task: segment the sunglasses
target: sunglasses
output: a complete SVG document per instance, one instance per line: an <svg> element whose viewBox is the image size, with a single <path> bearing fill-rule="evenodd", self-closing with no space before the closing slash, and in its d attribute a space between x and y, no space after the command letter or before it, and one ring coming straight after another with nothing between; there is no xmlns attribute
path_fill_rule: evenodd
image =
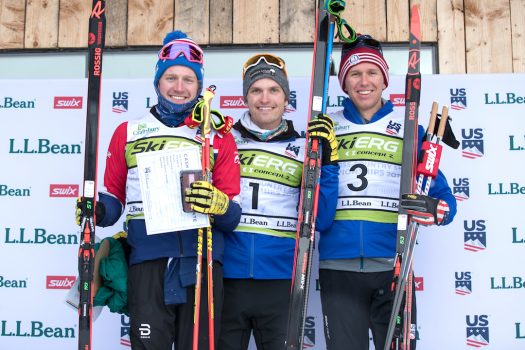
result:
<svg viewBox="0 0 525 350"><path fill-rule="evenodd" d="M357 36L356 40L350 43L344 43L342 48L343 52L342 58L343 57L347 55L348 51L349 51L359 47L368 47L374 49L382 54L383 54L382 49L380 42L374 39L369 35L360 35L358 36Z"/></svg>
<svg viewBox="0 0 525 350"><path fill-rule="evenodd" d="M163 46L159 52L159 59L164 60L172 60L177 58L182 54L188 61L203 64L203 52L201 48L192 41L187 40L183 39L179 39L170 42Z"/></svg>
<svg viewBox="0 0 525 350"><path fill-rule="evenodd" d="M256 54L248 59L245 63L243 67L243 72L242 76L243 80L247 71L251 68L256 66L264 60L268 65L273 66L285 72L286 78L288 78L287 72L285 66L285 61L280 58L271 54Z"/></svg>

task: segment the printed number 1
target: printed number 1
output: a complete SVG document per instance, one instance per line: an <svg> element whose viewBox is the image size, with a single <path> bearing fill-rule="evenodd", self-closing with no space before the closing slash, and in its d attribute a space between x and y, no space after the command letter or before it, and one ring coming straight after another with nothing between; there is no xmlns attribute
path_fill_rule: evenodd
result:
<svg viewBox="0 0 525 350"><path fill-rule="evenodd" d="M252 194L252 209L258 209L258 197L259 187L259 183L249 183L249 187L253 187Z"/></svg>

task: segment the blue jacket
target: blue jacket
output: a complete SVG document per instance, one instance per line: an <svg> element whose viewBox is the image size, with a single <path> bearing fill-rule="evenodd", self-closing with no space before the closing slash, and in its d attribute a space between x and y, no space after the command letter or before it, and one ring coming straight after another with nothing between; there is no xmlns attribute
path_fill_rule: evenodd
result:
<svg viewBox="0 0 525 350"><path fill-rule="evenodd" d="M225 252L223 270L225 278L252 279L291 279L293 270L295 243L295 239L256 233L236 231L225 235ZM332 222L333 216L324 215L332 213L327 208L335 206L337 199L337 186L339 165L324 165L321 171L317 223L323 222L325 225ZM288 132L266 142L260 141L260 147L264 149L264 144L268 142L284 142L288 143L299 137L293 128L290 121ZM235 127L243 137L256 139L238 122ZM296 202L299 206L299 195ZM325 190L324 186L330 184ZM278 201L274 205L279 206Z"/></svg>
<svg viewBox="0 0 525 350"><path fill-rule="evenodd" d="M319 251L321 260L364 258L391 258L395 256L397 229L397 225L392 223L382 223L363 220L336 220L329 224L318 227L320 234ZM455 197L454 197L443 173L440 170L438 176L433 181L430 188L429 196L445 200L451 210L444 226L453 220L457 210ZM344 118L355 124L365 124L352 102L347 97L343 103L344 108L343 112ZM370 124L381 119L393 111L393 106L389 100L371 119ZM330 212L327 216L335 217L336 205L325 209ZM423 127L419 125L418 135L424 135L425 131ZM325 187L324 190L333 193L334 189ZM422 144L421 137L418 144L420 149Z"/></svg>

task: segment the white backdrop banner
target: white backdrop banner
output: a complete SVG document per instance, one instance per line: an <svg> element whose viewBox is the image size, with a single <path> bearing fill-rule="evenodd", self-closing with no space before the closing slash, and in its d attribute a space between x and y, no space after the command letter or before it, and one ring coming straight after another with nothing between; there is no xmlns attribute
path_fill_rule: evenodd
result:
<svg viewBox="0 0 525 350"><path fill-rule="evenodd" d="M418 350L481 348L503 350L525 350L525 222L524 218L525 180L525 74L497 75L440 75L423 77L419 124L426 126L433 101L449 106L453 129L462 146L457 150L445 147L441 166L458 201L458 213L453 223L445 227L421 229L414 259L417 286L418 322ZM0 153L2 169L0 177L0 350L39 349L68 350L77 347L78 315L63 300L77 276L77 257L80 233L74 221L75 200L82 191L87 85L87 80L0 80ZM102 88L98 170L99 189L103 178L106 150L113 131L120 122L141 117L157 100L150 80L105 80ZM93 348L99 350L129 349L129 318L104 310L93 326ZM204 82L217 85L217 94L211 105L236 119L246 110L242 102L242 83L238 78ZM305 344L312 349L325 349L317 276L317 261L314 262ZM291 78L291 95L287 118L294 120L297 129L304 131L308 111L309 77ZM383 97L391 100L397 108L404 108L404 77L394 77ZM339 110L344 96L334 76L330 84L329 111ZM121 231L122 219L115 227L96 230L101 239Z"/></svg>

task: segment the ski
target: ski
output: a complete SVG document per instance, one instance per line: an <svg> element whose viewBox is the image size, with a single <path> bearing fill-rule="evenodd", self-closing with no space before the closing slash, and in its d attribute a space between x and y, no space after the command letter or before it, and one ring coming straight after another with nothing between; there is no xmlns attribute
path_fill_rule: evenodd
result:
<svg viewBox="0 0 525 350"><path fill-rule="evenodd" d="M315 221L317 210L318 187L320 172L321 151L317 139L310 139L307 133L306 138L306 149L303 170L299 208L291 292L285 349L302 349L304 340L304 328L307 312L311 268L314 245L315 227ZM326 99L328 84L329 63L333 38L333 24L330 20L330 15L325 6L325 0L318 0L316 15L316 28L314 42L314 47L308 121L326 110Z"/></svg>
<svg viewBox="0 0 525 350"><path fill-rule="evenodd" d="M411 10L408 67L405 90L405 113L402 154L402 163L400 193L400 199L403 194L415 193L416 187L416 177L418 146L418 116L421 87L420 60L420 42L421 38L419 8L415 4ZM399 211L397 229L396 253L394 264L394 276L392 285L393 299L393 306L390 318L384 350L397 349L400 336L393 342L394 331L402 326L402 318L399 314L408 277L411 271L410 259L415 241L415 226L411 224L406 210L400 207Z"/></svg>
<svg viewBox="0 0 525 350"><path fill-rule="evenodd" d="M93 280L94 262L95 227L96 219L95 210L96 202L98 142L100 111L100 98L102 70L102 54L104 49L106 20L105 15L105 0L93 0L92 10L89 21L88 50L88 84L84 166L83 194L81 200L82 211L80 221L80 245L78 254L79 286L79 321L78 344L79 350L90 350L92 345Z"/></svg>

